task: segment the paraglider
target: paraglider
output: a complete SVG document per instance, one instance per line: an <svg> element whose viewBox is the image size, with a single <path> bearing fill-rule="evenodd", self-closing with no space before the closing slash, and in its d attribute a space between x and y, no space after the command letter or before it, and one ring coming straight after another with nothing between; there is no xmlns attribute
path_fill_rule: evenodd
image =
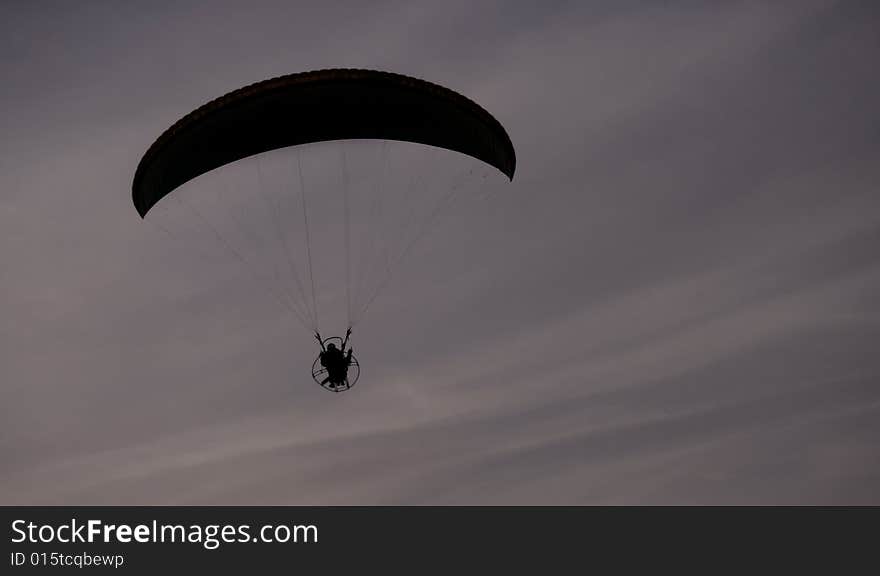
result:
<svg viewBox="0 0 880 576"><path fill-rule="evenodd" d="M272 225L249 223L238 207L254 202L240 194L222 217L244 229L251 227L241 238L261 238L274 228L290 272L273 271L275 277L285 276L283 285L267 289L305 327L314 333L322 349L313 366L313 378L324 388L336 392L351 388L359 376L359 365L348 346L352 328L385 285L393 267L406 256L415 241L433 221L434 213L465 185L476 180L474 167L463 173L464 177L442 189L442 196L424 219L408 217L395 235L384 222L373 227L379 241L352 242L352 202L364 201L363 215L382 214L394 203L379 196L386 189L398 190L399 203L409 202L408 195L427 185L391 186L387 168L387 142L402 142L458 153L496 169L512 181L516 163L514 148L503 126L481 106L448 88L403 75L370 70L333 69L287 75L246 86L211 101L178 120L151 145L136 168L132 188L132 201L141 218L179 187L211 171L256 155L289 148L295 151L296 160L283 165L296 167L298 178L291 177L290 189L297 188L301 203L284 196L274 203L263 198L265 187L257 187ZM333 306L333 310L346 310L347 336L321 339L318 323L318 301L325 289L316 279L312 251L314 206L308 205L301 149L321 143L340 143L340 183L325 186L327 195L341 189L341 204L327 226L343 245L344 257L327 261L344 263L345 306ZM374 190L352 195L349 174L353 160L345 143L352 141L377 141L383 144L377 161L364 163L376 172ZM247 265L248 259L223 230L185 197L178 202L197 215L196 222L204 224L230 252ZM302 229L307 274L293 262L297 244L288 237L297 227ZM283 207L301 212L301 223L286 219ZM359 249L363 258L373 258L356 269ZM379 277L371 284L362 279L372 273ZM255 279L265 281L268 274L254 273ZM415 164L403 159L406 168L415 171ZM258 177L262 179L261 164L257 164ZM285 293L287 284L296 289Z"/></svg>
<svg viewBox="0 0 880 576"><path fill-rule="evenodd" d="M351 332L350 327L338 348L336 342L340 338L334 337L323 339L317 331L315 336L321 346L321 351L313 364L312 375L316 382L324 388L335 392L339 392L350 389L356 382L359 376L359 366L351 348L346 349Z"/></svg>

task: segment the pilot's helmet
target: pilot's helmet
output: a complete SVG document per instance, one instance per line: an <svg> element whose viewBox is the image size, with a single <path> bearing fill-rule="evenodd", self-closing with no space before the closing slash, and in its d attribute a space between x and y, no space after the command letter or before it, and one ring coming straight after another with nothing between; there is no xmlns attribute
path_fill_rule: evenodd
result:
<svg viewBox="0 0 880 576"><path fill-rule="evenodd" d="M329 343L327 347L328 347L329 350L336 350L336 345L333 343Z"/></svg>

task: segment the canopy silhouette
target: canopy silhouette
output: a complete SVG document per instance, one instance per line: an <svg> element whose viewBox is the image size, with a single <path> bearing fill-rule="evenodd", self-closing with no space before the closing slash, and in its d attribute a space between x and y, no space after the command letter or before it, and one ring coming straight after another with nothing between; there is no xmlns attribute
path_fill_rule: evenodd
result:
<svg viewBox="0 0 880 576"><path fill-rule="evenodd" d="M134 206L142 218L162 198L184 183L220 166L257 154L290 146L334 140L365 139L395 140L439 147L469 155L495 167L512 180L516 163L514 148L503 126L484 109L464 96L436 84L394 73L352 69L330 69L288 75L256 83L229 93L206 104L183 117L162 134L145 153L136 170L132 190Z"/></svg>

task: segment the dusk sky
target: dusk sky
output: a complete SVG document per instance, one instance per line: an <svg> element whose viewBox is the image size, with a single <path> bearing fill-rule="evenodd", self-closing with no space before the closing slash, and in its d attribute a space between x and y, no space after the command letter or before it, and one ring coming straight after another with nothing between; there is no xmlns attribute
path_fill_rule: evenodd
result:
<svg viewBox="0 0 880 576"><path fill-rule="evenodd" d="M6 2L0 11L0 504L880 504L880 45L880 7L870 1L588 2L441 1L347 2ZM353 344L364 371L356 387L339 395L322 390L309 376L317 344L222 246L184 246L135 212L130 194L134 171L145 150L165 129L190 110L237 87L287 73L340 67L388 70L435 82L476 100L504 125L517 151L517 171L512 183L493 172L481 192L463 200L422 237L354 331ZM223 180L230 196L255 164L206 175L202 185ZM339 288L332 278L319 285L331 307ZM420 167L402 162L394 177L407 182ZM271 253L255 262L274 267Z"/></svg>

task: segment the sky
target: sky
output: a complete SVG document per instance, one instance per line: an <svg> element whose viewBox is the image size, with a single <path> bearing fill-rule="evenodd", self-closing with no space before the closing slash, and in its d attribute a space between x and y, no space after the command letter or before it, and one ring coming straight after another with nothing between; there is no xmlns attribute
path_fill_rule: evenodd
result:
<svg viewBox="0 0 880 576"><path fill-rule="evenodd" d="M873 1L547 2L417 0L405 2L2 2L0 13L0 504L402 504L880 504L880 162L879 11ZM505 126L517 150L517 173L511 184L502 180L426 233L357 329L352 341L364 372L355 389L330 395L308 377L317 349L311 335L262 292L236 259L186 250L139 218L131 202L131 180L142 153L165 128L198 105L240 86L287 73L333 67L359 67L400 72L442 84L479 102Z"/></svg>

